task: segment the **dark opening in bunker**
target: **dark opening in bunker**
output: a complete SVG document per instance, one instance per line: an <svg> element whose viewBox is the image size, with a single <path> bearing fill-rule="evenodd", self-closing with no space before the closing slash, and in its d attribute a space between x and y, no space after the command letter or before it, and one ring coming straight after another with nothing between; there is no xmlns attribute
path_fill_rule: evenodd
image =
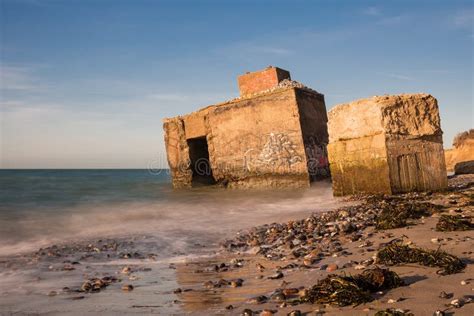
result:
<svg viewBox="0 0 474 316"><path fill-rule="evenodd" d="M189 154L191 162L192 178L192 184L197 185L201 184L208 185L215 184L215 180L213 177L211 168L209 160L209 155L208 146L207 142L206 137L201 137L197 138L189 139L187 141L189 148Z"/></svg>

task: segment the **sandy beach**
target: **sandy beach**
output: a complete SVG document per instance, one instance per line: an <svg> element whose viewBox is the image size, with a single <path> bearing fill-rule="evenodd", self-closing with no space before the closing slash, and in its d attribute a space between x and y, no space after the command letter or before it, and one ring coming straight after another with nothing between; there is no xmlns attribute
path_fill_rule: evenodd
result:
<svg viewBox="0 0 474 316"><path fill-rule="evenodd" d="M438 232L435 227L442 215L463 216L469 220L473 210L474 175L450 177L450 187L447 192L411 194L383 198L361 197L347 199L341 209L327 213L317 213L309 217L298 217L293 220L246 229L236 235L230 234L220 241L221 248L210 248L199 256L178 255L164 260L143 245L153 244L154 240L145 236L129 238L106 238L89 242L79 242L55 245L11 258L2 258L2 315L19 314L91 314L99 312L103 314L230 315L322 315L373 315L378 311L389 308L419 315L431 315L438 310L446 314L469 315L474 314L473 293L473 230ZM398 274L405 285L391 289L370 293L372 301L343 307L332 304L307 303L304 299L310 288L329 275L356 275L375 267L388 268ZM405 244L431 250L440 249L460 258L465 267L453 274L442 273L440 267L428 267L414 263L389 265L377 262L376 255L385 245L400 239ZM417 218L409 218L403 227L392 229L377 229L379 216L375 216L378 205L385 205L389 201L394 206L420 205L431 213ZM309 223L310 219L316 223L311 232L318 238L306 240L288 236L287 227L298 227L299 223ZM206 250L207 246L196 241L194 246ZM260 241L252 240L256 233L263 237ZM318 231L318 220L327 230ZM281 229L271 236L272 227ZM285 242L271 242L276 241L281 237Z"/></svg>

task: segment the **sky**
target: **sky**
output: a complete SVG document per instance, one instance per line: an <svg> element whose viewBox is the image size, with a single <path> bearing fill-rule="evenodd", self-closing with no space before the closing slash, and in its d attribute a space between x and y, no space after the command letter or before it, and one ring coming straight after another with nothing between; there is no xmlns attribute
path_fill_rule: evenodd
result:
<svg viewBox="0 0 474 316"><path fill-rule="evenodd" d="M263 1L217 1L67 0L59 1L23 0L0 0L0 168L158 168L167 167L161 119L182 114L238 96L237 75L274 65L289 70L292 78L324 94L328 110L338 104L375 95L426 92L438 98L445 147L450 148L455 134L474 127L473 76L474 1Z"/></svg>

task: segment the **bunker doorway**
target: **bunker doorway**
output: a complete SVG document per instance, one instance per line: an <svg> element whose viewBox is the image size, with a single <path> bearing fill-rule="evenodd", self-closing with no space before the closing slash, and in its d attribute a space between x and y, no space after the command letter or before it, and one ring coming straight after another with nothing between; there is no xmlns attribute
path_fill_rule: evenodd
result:
<svg viewBox="0 0 474 316"><path fill-rule="evenodd" d="M215 184L215 179L213 178L212 171L209 159L209 155L208 146L207 142L206 137L201 137L197 138L189 139L187 141L189 148L189 154L191 163L192 177L192 185L210 185Z"/></svg>

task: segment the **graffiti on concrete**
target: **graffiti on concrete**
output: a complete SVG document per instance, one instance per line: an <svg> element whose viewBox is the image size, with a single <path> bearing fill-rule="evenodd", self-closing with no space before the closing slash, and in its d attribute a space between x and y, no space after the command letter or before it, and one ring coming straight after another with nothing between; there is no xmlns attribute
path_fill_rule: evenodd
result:
<svg viewBox="0 0 474 316"><path fill-rule="evenodd" d="M307 160L308 171L312 180L316 179L320 177L325 177L329 175L329 163L327 157L327 152L326 145L319 142L313 137L309 137L304 141Z"/></svg>
<svg viewBox="0 0 474 316"><path fill-rule="evenodd" d="M296 146L292 141L287 133L270 133L267 138L263 148L259 151L251 149L246 152L245 159L245 163L247 170L253 170L255 167L268 166L276 168L283 166L290 167L303 161L302 157L296 152Z"/></svg>

